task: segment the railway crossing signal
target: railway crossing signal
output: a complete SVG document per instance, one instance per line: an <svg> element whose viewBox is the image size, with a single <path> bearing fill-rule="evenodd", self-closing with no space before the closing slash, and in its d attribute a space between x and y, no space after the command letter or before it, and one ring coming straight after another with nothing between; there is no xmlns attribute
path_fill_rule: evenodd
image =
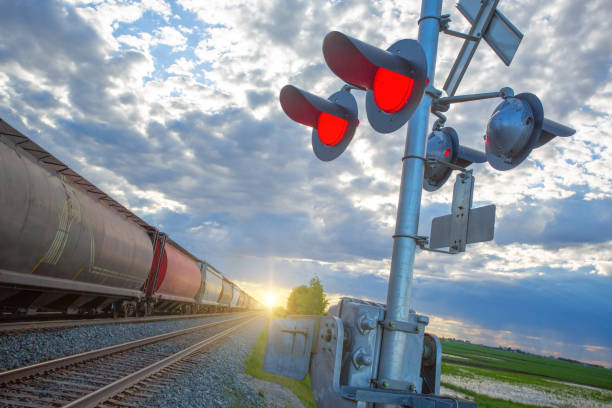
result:
<svg viewBox="0 0 612 408"><path fill-rule="evenodd" d="M409 120L422 98L427 84L427 61L422 47L416 40L406 39L395 42L386 51L336 31L326 34L323 44L323 54L327 64L332 71L345 82L367 90L366 101L366 109L369 122L374 129L381 133L390 133L400 128Z"/></svg>
<svg viewBox="0 0 612 408"><path fill-rule="evenodd" d="M533 149L541 146L557 136L569 136L575 133L575 130L545 118L542 104L536 95L529 93L523 93L508 98L496 107L487 124L485 139L487 161L497 170L508 170L514 168L527 158Z"/></svg>
<svg viewBox="0 0 612 408"><path fill-rule="evenodd" d="M463 169L474 163L482 163L486 161L485 153L460 145L457 133L452 127L445 127L439 130L435 130L428 136L427 143L427 164L425 168L423 188L428 191L432 192L440 188L448 179L453 169Z"/></svg>
<svg viewBox="0 0 612 408"><path fill-rule="evenodd" d="M322 161L329 161L338 157L346 148L352 139L359 123L357 115L357 104L354 97L346 88L331 95L327 100L300 89L292 85L285 85L280 92L280 102L285 113L292 119L297 122L313 128L312 135L312 144L315 155Z"/></svg>
<svg viewBox="0 0 612 408"><path fill-rule="evenodd" d="M383 50L336 31L328 33L323 42L323 54L328 67L347 84L326 100L290 85L283 87L280 96L282 108L291 119L313 128L312 137L313 150L319 159L327 161L337 158L351 141L358 123L357 104L350 90L365 90L367 116L372 128L380 133L394 132L410 120L402 163L402 176L386 305L344 298L324 316L304 316L286 319L270 325L264 370L301 379L309 372L318 407L369 407L380 404L399 406L441 406L475 407L475 402L449 401L439 397L442 353L440 342L435 336L425 333L428 317L418 315L410 308L414 258L416 246L425 250L454 254L464 252L468 244L493 240L496 205L473 208L474 177L469 165L488 161L495 169L508 170L520 164L533 149L541 146L557 136L568 136L574 133L572 129L544 118L542 104L535 95L527 93L517 95L507 86L496 92L455 96L456 92L481 39L485 40L506 65L510 64L523 36L497 8L499 0L459 0L458 8L471 24L469 34L448 30L449 16L441 14L443 0L422 0L419 23L419 41L400 40ZM444 126L450 104L499 97L505 99L496 109L487 124L485 153L460 145L456 130ZM458 170L450 213L433 219L429 238L418 235L422 187L428 191L436 191L447 181L453 170ZM433 79L440 31L466 40L445 82L446 97L428 81ZM438 117L429 136L429 113Z"/></svg>

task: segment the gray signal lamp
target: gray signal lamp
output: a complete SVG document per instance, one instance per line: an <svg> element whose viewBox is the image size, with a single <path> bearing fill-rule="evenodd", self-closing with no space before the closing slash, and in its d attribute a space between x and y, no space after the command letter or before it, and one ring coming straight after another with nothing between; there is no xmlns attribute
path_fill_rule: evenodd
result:
<svg viewBox="0 0 612 408"><path fill-rule="evenodd" d="M497 170L508 170L517 166L526 159L533 149L542 146L557 136L570 136L574 134L575 130L551 120L544 118L544 113L542 105L538 97L530 93L523 93L507 99L496 107L487 124L485 137L487 161Z"/></svg>
<svg viewBox="0 0 612 408"><path fill-rule="evenodd" d="M457 133L452 127L445 127L439 130L435 130L428 136L427 143L427 152L426 157L428 160L424 174L423 188L427 191L431 192L440 188L449 178L454 168L465 168L474 163L482 163L486 161L485 153L466 147L460 145Z"/></svg>
<svg viewBox="0 0 612 408"><path fill-rule="evenodd" d="M312 146L316 157L323 161L330 161L342 154L352 139L359 123L357 103L353 95L345 88L331 95L327 100L300 89L292 85L286 85L280 90L280 102L283 110L294 121L313 128L312 135Z"/></svg>
<svg viewBox="0 0 612 408"><path fill-rule="evenodd" d="M422 47L417 41L408 39L398 41L391 45L386 51L336 31L326 34L323 44L323 53L327 64L332 71L345 82L367 90L366 101L367 116L372 128L381 133L390 133L400 128L409 120L422 98L428 82L426 57Z"/></svg>

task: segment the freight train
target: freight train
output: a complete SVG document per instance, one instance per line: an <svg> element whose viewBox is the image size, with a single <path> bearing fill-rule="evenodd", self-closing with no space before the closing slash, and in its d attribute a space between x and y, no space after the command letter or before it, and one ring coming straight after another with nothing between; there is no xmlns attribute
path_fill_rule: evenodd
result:
<svg viewBox="0 0 612 408"><path fill-rule="evenodd" d="M0 119L0 312L2 316L28 315L45 313L134 315L157 313L197 313L259 309L259 303L204 260L199 259L170 238L131 212L30 139Z"/></svg>

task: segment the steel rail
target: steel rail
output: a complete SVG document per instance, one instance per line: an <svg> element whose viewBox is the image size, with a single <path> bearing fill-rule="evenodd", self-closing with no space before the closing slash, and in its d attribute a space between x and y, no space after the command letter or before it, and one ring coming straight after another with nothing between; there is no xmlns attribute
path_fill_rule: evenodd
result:
<svg viewBox="0 0 612 408"><path fill-rule="evenodd" d="M86 395L62 407L67 408L73 408L77 407L82 408L95 407L112 397L122 392L145 379L171 365L187 357L205 347L233 333L239 329L255 320L259 316L255 316L246 321L225 330L189 347L126 376L116 381Z"/></svg>
<svg viewBox="0 0 612 408"><path fill-rule="evenodd" d="M146 317L118 318L97 318L78 320L79 319L69 320L30 321L12 322L8 322L0 323L0 335L17 332L28 331L62 329L76 327L83 327L101 325L128 324L184 319L203 318L224 315L232 315L245 312L233 312L229 313L224 313L199 314L185 315L152 316Z"/></svg>
<svg viewBox="0 0 612 408"><path fill-rule="evenodd" d="M56 369L74 365L80 363L107 356L142 346L210 328L224 324L233 322L248 318L254 314L252 313L234 318L205 324L191 328L185 329L132 341L90 351L68 356L7 371L0 373L0 384L4 384L24 378L48 372Z"/></svg>

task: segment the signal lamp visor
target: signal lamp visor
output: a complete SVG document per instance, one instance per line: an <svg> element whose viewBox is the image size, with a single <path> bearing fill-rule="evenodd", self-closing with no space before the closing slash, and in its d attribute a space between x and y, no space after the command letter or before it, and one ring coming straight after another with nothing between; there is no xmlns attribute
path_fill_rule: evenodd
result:
<svg viewBox="0 0 612 408"><path fill-rule="evenodd" d="M348 121L339 117L329 114L325 112L321 112L318 119L317 126L318 135L322 143L328 146L335 146L341 141L348 127Z"/></svg>
<svg viewBox="0 0 612 408"><path fill-rule="evenodd" d="M373 83L373 94L376 105L382 110L387 113L394 113L400 110L406 103L409 99L411 95L414 83L413 79L404 75L379 67L376 73Z"/></svg>

